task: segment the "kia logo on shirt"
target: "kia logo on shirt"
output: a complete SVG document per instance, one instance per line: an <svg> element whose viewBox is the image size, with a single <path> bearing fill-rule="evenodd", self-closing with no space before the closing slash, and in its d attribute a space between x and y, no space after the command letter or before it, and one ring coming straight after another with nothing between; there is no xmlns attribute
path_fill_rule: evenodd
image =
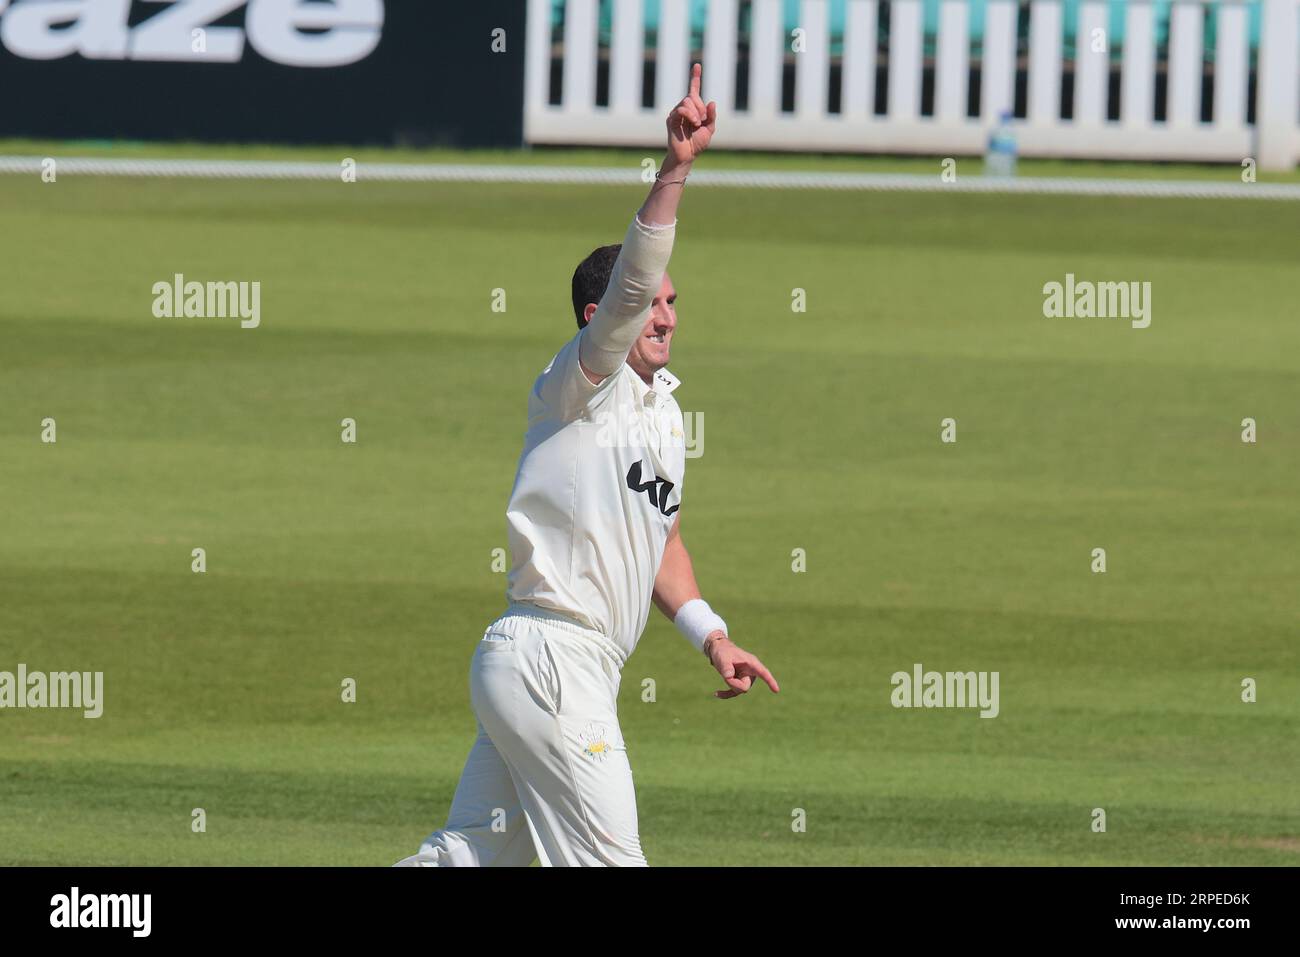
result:
<svg viewBox="0 0 1300 957"><path fill-rule="evenodd" d="M360 61L372 53L380 41L384 18L383 0L333 0L332 4L302 0L173 0L161 10L131 26L133 10L155 9L160 0L0 0L0 44L9 54L26 59L51 60L76 55L89 59L237 64L244 56L245 42L264 59L287 66L313 68L342 66ZM212 23L244 7L244 26L216 26Z"/></svg>
<svg viewBox="0 0 1300 957"><path fill-rule="evenodd" d="M645 492L654 506L658 508L663 515L670 516L680 508L680 503L668 507L669 495L675 486L673 482L650 473L652 477L646 481L642 481L642 462L634 461L629 469L626 478L627 487L633 492Z"/></svg>

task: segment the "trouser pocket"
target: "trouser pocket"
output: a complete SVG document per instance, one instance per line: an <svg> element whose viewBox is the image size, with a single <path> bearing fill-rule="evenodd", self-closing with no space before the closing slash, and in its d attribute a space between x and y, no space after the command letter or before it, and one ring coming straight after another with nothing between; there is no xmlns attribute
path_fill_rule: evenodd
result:
<svg viewBox="0 0 1300 957"><path fill-rule="evenodd" d="M544 707L552 714L559 715L563 704L563 685L560 669L553 650L548 642L544 638L539 644L535 669L537 677L538 694Z"/></svg>
<svg viewBox="0 0 1300 957"><path fill-rule="evenodd" d="M518 648L516 640L507 636L489 635L479 641L470 666L470 697L474 712L485 727L491 728L513 721L516 713L515 690L518 680Z"/></svg>

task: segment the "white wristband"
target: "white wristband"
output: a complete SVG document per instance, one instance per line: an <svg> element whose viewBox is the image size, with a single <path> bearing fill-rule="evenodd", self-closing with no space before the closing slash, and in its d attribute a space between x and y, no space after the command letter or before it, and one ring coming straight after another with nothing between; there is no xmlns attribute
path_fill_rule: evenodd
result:
<svg viewBox="0 0 1300 957"><path fill-rule="evenodd" d="M719 630L726 634L727 628L725 621L712 610L706 601L701 598L689 600L680 607L674 618L674 624L677 628L697 650L703 652L705 640L714 632Z"/></svg>

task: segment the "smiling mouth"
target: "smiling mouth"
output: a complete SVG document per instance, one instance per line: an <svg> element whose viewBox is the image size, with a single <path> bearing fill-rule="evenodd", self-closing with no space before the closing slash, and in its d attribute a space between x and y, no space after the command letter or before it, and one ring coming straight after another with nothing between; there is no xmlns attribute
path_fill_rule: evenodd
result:
<svg viewBox="0 0 1300 957"><path fill-rule="evenodd" d="M660 333L655 333L647 336L647 338L654 342L661 344L666 342L666 338L664 334Z"/></svg>

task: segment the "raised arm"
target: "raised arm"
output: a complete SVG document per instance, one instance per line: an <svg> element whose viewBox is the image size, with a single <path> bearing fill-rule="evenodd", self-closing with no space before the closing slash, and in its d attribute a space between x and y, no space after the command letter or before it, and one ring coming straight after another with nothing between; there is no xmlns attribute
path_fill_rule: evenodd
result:
<svg viewBox="0 0 1300 957"><path fill-rule="evenodd" d="M677 206L682 192L681 185L690 171L695 157L707 149L716 130L716 103L711 101L706 105L700 97L702 66L696 62L693 67L687 96L673 109L666 121L668 136L668 150L659 174L637 216L647 225L670 225L675 222Z"/></svg>
<svg viewBox="0 0 1300 957"><path fill-rule="evenodd" d="M598 383L621 368L642 328L669 261L675 233L676 214L684 182L696 157L707 148L716 128L716 102L704 103L699 96L702 69L698 63L693 66L688 95L672 110L667 120L668 151L648 195L629 228L606 290L582 336L579 357L583 372L591 382Z"/></svg>

